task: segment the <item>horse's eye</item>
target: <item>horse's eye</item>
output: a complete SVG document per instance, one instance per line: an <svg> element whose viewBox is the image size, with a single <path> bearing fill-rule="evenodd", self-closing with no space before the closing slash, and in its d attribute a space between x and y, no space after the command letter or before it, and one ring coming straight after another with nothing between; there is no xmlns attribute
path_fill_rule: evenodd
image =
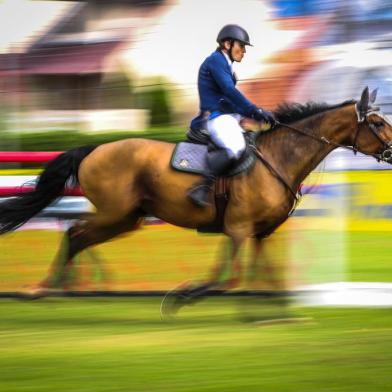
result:
<svg viewBox="0 0 392 392"><path fill-rule="evenodd" d="M375 127L379 128L383 127L384 123L382 122L376 122L374 123Z"/></svg>

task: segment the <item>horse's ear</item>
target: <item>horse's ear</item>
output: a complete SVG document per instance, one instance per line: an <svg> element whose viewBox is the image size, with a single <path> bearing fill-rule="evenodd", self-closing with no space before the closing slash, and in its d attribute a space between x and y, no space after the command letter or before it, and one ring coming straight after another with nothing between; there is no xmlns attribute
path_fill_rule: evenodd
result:
<svg viewBox="0 0 392 392"><path fill-rule="evenodd" d="M369 105L369 88L367 87L363 90L360 101L357 102L357 107L359 112L362 113L366 113L368 109Z"/></svg>
<svg viewBox="0 0 392 392"><path fill-rule="evenodd" d="M370 97L369 99L371 104L373 104L376 100L378 89L377 87L376 89L375 89L371 92Z"/></svg>

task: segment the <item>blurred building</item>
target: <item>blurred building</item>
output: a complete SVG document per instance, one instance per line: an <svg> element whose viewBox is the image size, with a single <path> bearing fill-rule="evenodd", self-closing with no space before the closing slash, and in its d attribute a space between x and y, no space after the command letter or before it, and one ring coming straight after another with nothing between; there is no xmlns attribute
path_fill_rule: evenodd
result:
<svg viewBox="0 0 392 392"><path fill-rule="evenodd" d="M306 102L307 100L337 102L350 98L356 98L363 87L368 84L380 88L383 109L391 104L389 75L392 62L388 51L392 49L392 3L384 0L371 1L363 0L352 0L343 2L322 0L275 0L270 2L273 9L273 19L277 24L279 30L288 30L293 34L298 33L298 37L282 50L278 51L266 61L269 66L253 79L243 85L243 90L259 104L273 107L285 100L290 101ZM324 70L325 79L319 78L316 83L309 82L309 75L318 74L320 70ZM343 66L343 57L350 66ZM342 83L342 79L349 79L350 83ZM330 64L335 60L335 65Z"/></svg>
<svg viewBox="0 0 392 392"><path fill-rule="evenodd" d="M23 118L22 112L29 112L28 122L37 121L40 128L44 122L56 121L66 125L84 123L93 128L97 125L111 129L124 128L128 129L145 127L147 120L145 110L132 110L135 106L132 91L132 83L122 61L122 53L134 38L135 20L141 23L160 7L161 1L131 1L125 3L121 1L93 1L89 2L66 2L57 6L59 12L48 14L48 19L43 18L42 25L35 36L33 31L8 49L8 53L0 54L0 99L2 106L17 110L19 119ZM27 5L20 3L21 11ZM43 5L48 2L33 2Z"/></svg>
<svg viewBox="0 0 392 392"><path fill-rule="evenodd" d="M324 99L324 91L331 90L331 82L305 83L309 76L326 66L335 56L344 54L360 67L364 59L374 57L375 47L370 56L353 51L353 44L372 40L374 45L390 46L390 27L392 16L392 5L387 1L352 0L343 2L320 0L243 0L239 2L226 2L223 7L221 1L197 2L190 0L138 0L44 1L8 0L0 4L4 20L13 20L14 36L0 46L0 103L12 129L51 129L82 128L88 130L111 129L141 129L150 125L178 123L185 127L198 110L197 73L201 63L216 47L215 36L222 25L229 23L239 23L249 30L254 47L249 48L244 62L235 65L240 87L249 98L259 105L271 108L286 100ZM353 97L352 88L340 88L337 95L329 94L328 100L339 100ZM343 68L339 73L350 77L353 69ZM359 92L367 78L361 76L357 81ZM383 75L388 73L389 63L384 62ZM326 72L330 73L333 66L328 65ZM388 79L377 75L373 79Z"/></svg>

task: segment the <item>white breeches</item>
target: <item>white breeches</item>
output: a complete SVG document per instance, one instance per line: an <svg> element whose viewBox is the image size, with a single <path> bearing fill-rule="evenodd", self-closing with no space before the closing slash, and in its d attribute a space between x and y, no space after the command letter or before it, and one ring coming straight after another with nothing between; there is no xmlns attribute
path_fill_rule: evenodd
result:
<svg viewBox="0 0 392 392"><path fill-rule="evenodd" d="M226 150L230 157L238 159L240 157L246 146L243 134L243 130L239 124L242 115L236 114L223 114L207 122L207 127L212 140L217 146Z"/></svg>

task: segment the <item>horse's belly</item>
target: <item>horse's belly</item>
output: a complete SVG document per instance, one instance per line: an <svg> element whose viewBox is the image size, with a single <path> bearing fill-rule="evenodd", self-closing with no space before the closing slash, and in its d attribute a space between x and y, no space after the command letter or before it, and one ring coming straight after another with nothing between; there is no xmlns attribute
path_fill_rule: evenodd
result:
<svg viewBox="0 0 392 392"><path fill-rule="evenodd" d="M162 200L153 202L145 202L142 207L148 214L156 217L168 223L185 228L196 228L202 225L204 225L214 220L215 216L215 208L212 207L201 209L192 205L191 203L186 201L182 203L171 203L168 201Z"/></svg>

